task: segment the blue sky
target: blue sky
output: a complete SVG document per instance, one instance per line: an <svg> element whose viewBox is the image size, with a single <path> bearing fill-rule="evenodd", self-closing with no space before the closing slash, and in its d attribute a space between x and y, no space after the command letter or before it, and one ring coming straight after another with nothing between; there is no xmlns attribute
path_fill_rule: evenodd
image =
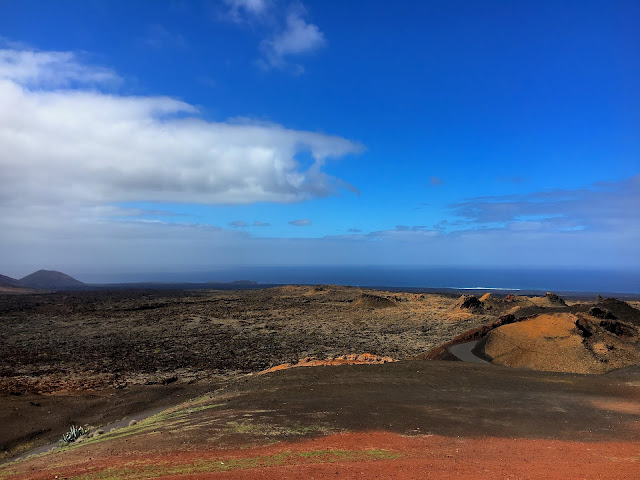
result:
<svg viewBox="0 0 640 480"><path fill-rule="evenodd" d="M0 229L0 264L17 276L33 266L86 269L229 264L374 264L640 267L640 203L640 5L633 1L539 1L355 2L264 0L182 1L4 1L0 5Z"/></svg>

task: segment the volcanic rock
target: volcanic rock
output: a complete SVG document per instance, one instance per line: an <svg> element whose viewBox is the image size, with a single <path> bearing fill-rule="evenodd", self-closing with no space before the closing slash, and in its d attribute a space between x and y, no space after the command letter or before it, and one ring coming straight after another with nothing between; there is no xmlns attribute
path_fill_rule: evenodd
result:
<svg viewBox="0 0 640 480"><path fill-rule="evenodd" d="M456 302L452 307L453 310L459 309L460 310L464 310L476 313L482 312L484 310L484 306L482 302L476 297L472 295L462 295Z"/></svg>
<svg viewBox="0 0 640 480"><path fill-rule="evenodd" d="M551 292L546 292L545 297L547 299L552 303L555 304L566 306L566 305L565 301L556 294Z"/></svg>
<svg viewBox="0 0 640 480"><path fill-rule="evenodd" d="M597 318L606 319L616 319L616 318L609 310L598 308L600 307L593 307L588 310L589 315L593 316Z"/></svg>
<svg viewBox="0 0 640 480"><path fill-rule="evenodd" d="M634 308L626 302L613 298L605 298L599 297L596 307L602 310L608 311L616 318L620 320L634 325L640 327L640 310Z"/></svg>

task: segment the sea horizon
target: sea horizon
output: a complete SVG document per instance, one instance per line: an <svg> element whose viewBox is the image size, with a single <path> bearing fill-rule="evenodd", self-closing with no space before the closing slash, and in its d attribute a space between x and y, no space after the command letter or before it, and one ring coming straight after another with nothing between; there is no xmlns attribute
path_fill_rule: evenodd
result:
<svg viewBox="0 0 640 480"><path fill-rule="evenodd" d="M151 272L141 270L137 272L83 273L78 269L74 276L85 283L95 284L142 283L192 283L252 281L262 284L332 284L362 287L429 288L468 290L522 290L584 292L610 292L640 294L640 272L629 269L576 268L447 267L389 266L223 266L204 270Z"/></svg>

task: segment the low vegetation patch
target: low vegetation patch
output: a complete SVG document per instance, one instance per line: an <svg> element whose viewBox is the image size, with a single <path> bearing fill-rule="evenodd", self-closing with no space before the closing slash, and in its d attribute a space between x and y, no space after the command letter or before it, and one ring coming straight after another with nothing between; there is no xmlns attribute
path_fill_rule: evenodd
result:
<svg viewBox="0 0 640 480"><path fill-rule="evenodd" d="M86 429L81 426L72 425L69 431L64 434L61 438L59 442L62 445L67 445L76 441L80 437L89 433Z"/></svg>
<svg viewBox="0 0 640 480"><path fill-rule="evenodd" d="M263 436L302 436L314 433L327 433L328 429L320 425L294 425L284 426L272 424L258 423L248 420L244 420L239 422L233 421L228 423L229 428L236 433Z"/></svg>

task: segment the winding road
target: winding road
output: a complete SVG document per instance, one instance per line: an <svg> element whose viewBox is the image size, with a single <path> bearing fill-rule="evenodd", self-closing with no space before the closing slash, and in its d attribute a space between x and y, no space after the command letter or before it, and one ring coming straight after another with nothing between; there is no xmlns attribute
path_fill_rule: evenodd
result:
<svg viewBox="0 0 640 480"><path fill-rule="evenodd" d="M449 352L462 361L476 363L491 363L473 354L472 350L476 345L479 341L473 341L454 345L448 348Z"/></svg>

